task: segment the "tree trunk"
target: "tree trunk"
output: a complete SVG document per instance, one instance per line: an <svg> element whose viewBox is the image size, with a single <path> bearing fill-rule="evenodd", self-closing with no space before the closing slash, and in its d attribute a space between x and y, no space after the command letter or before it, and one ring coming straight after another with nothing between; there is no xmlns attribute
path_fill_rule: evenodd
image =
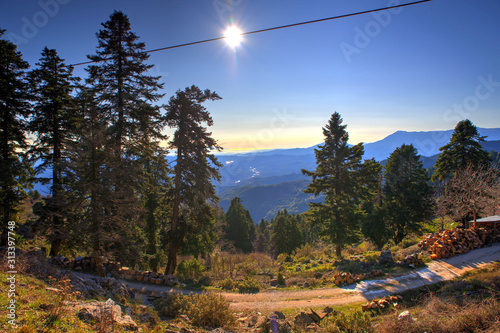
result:
<svg viewBox="0 0 500 333"><path fill-rule="evenodd" d="M177 263L177 257L178 245L171 241L170 241L168 249L168 260L165 272L165 274L174 274L176 269Z"/></svg>
<svg viewBox="0 0 500 333"><path fill-rule="evenodd" d="M177 159L175 169L176 176L175 177L175 182L174 197L172 218L171 231L170 229L168 252L168 259L167 263L166 274L173 274L175 271L177 263L177 253L179 246L179 242L177 232L179 219L180 209L180 191L182 171L182 149L178 147L177 152Z"/></svg>
<svg viewBox="0 0 500 333"><path fill-rule="evenodd" d="M61 237L57 236L55 236L55 237L52 241L51 246L51 250L49 254L49 256L55 256L59 254L62 243L62 241Z"/></svg>
<svg viewBox="0 0 500 333"><path fill-rule="evenodd" d="M336 255L338 258L342 258L342 245L339 243L337 243L336 246Z"/></svg>

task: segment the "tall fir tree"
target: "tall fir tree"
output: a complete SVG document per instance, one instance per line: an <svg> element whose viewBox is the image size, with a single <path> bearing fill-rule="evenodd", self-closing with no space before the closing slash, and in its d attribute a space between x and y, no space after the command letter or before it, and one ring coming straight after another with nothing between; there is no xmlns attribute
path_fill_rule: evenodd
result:
<svg viewBox="0 0 500 333"><path fill-rule="evenodd" d="M144 122L151 124L161 120L160 107L151 105L164 96L157 91L164 87L159 81L159 77L147 75L147 71L154 67L145 63L149 57L145 50L145 44L138 41L139 37L132 32L128 17L120 11L115 11L107 22L102 24L103 28L97 34L99 44L95 55L89 55L88 58L95 63L87 68L89 75L88 83L96 90L96 97L104 113L109 124L109 130L110 141L119 156L126 154L143 134L140 130L144 128ZM150 129L148 135L152 137L161 137L160 128L154 131Z"/></svg>
<svg viewBox="0 0 500 333"><path fill-rule="evenodd" d="M51 196L45 199L47 216L45 217L50 221L49 230L49 239L51 243L50 255L53 256L58 254L65 236L64 227L64 211L65 205L64 192L64 161L66 157L66 142L68 138L74 135L75 125L75 112L72 93L79 79L72 75L73 68L65 65L63 59L60 58L55 50L45 47L42 53L38 67L29 73L30 88L34 97L33 110L29 128L36 136L32 149L32 154L37 160L38 164L36 168L36 173L42 173L48 168L52 168L52 174L49 180L51 184Z"/></svg>
<svg viewBox="0 0 500 333"><path fill-rule="evenodd" d="M209 90L203 91L194 85L182 91L180 90L172 97L166 107L167 113L165 117L169 127L174 128L175 132L170 144L171 149L176 151L176 158L173 179L173 197L172 216L169 231L167 273L174 274L177 264L177 254L183 242L192 217L199 224L209 223L214 220L213 215L213 210L209 203L218 200L212 180L220 180L220 174L218 169L222 166L213 153L214 150L221 151L222 149L205 126L213 126L213 121L209 113L202 103L221 99L216 93Z"/></svg>
<svg viewBox="0 0 500 333"><path fill-rule="evenodd" d="M225 215L227 226L226 236L229 241L232 242L235 248L245 253L248 253L252 251L252 242L255 235L255 226L248 210L244 208L241 200L238 196L231 200L231 203Z"/></svg>
<svg viewBox="0 0 500 333"><path fill-rule="evenodd" d="M1 220L0 224L2 228L0 240L0 246L6 246L8 238L8 221L17 221L20 202L27 196L26 189L31 187L32 179L32 169L28 158L26 154L28 147L26 135L27 131L27 121L30 110L28 87L26 79L26 71L29 67L28 63L22 59L22 55L17 49L16 45L7 40L1 39L6 30L0 30L0 150L0 210Z"/></svg>
<svg viewBox="0 0 500 333"><path fill-rule="evenodd" d="M146 73L154 66L146 64L149 56L145 51L145 44L138 41L138 36L132 32L128 17L120 11L115 11L97 34L98 46L95 54L87 57L95 63L87 68L89 75L87 84L93 89L98 106L103 114L107 129L106 137L107 167L113 189L110 197L108 209L115 224L114 252L121 253L122 261L136 261L138 256L134 252L138 245L144 242L142 233L135 229L144 222L140 217L145 208L138 194L141 188L140 176L141 174L140 155L145 143L151 143L153 150L157 141L163 137L161 133L165 124L158 105L154 105L164 95L158 92L163 86L159 81L160 77L151 76ZM145 136L149 137L149 141L144 140Z"/></svg>
<svg viewBox="0 0 500 333"><path fill-rule="evenodd" d="M480 136L476 126L468 119L458 122L449 143L439 149L441 152L435 164L435 170L431 180L436 181L445 181L451 177L455 172L465 170L470 164L474 167L487 167L491 162L491 156L481 147L486 137Z"/></svg>
<svg viewBox="0 0 500 333"><path fill-rule="evenodd" d="M389 221L386 226L393 241L397 244L401 242L409 233L420 231L423 224L432 217L433 210L432 203L432 191L427 172L424 168L416 149L411 145L403 144L390 155L385 166L384 203Z"/></svg>
<svg viewBox="0 0 500 333"><path fill-rule="evenodd" d="M313 223L321 225L321 234L330 238L331 242L335 244L337 256L341 257L341 251L345 245L358 239L360 227L360 223L363 213L360 209L360 204L365 200L369 200L377 184L381 166L373 160L361 161L364 151L362 143L349 147L348 142L349 135L346 130L346 125L342 125L343 121L339 113L335 112L323 130L326 142L315 150L316 162L317 166L315 171L302 170L303 174L312 177L312 181L304 192L316 195L325 194L324 201L319 203L309 202L310 209L309 213Z"/></svg>

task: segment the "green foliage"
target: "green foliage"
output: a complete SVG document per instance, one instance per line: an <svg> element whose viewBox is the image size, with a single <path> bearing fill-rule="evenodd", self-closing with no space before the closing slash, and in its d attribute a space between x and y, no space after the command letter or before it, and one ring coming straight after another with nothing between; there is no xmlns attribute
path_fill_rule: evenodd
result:
<svg viewBox="0 0 500 333"><path fill-rule="evenodd" d="M409 233L421 231L423 222L430 219L433 213L432 206L432 192L426 170L423 167L416 150L412 145L403 144L391 154L385 166L384 202L387 222L386 227L387 230L396 244L402 241Z"/></svg>
<svg viewBox="0 0 500 333"><path fill-rule="evenodd" d="M253 249L255 252L264 253L271 253L271 232L270 223L264 220L261 220L256 229L256 234Z"/></svg>
<svg viewBox="0 0 500 333"><path fill-rule="evenodd" d="M272 241L277 255L278 254L285 253L290 254L298 247L302 244L302 236L299 227L300 220L300 216L296 215L289 215L285 209L284 211L279 212L275 219L271 220L272 230Z"/></svg>
<svg viewBox="0 0 500 333"><path fill-rule="evenodd" d="M258 292L261 288L261 285L255 278L247 276L244 280L237 283L237 287L240 293L254 293Z"/></svg>
<svg viewBox="0 0 500 333"><path fill-rule="evenodd" d="M348 134L346 130L346 125L342 125L343 121L339 113L335 112L323 130L325 144L315 149L316 161L316 171L302 170L303 174L312 177L312 181L305 192L317 195L324 194L326 199L321 203L310 203L309 215L314 223L321 225L321 234L330 238L331 242L336 244L336 254L340 257L344 245L357 240L359 236L359 224L363 215L359 208L361 203L365 200L370 200L377 186L381 166L373 160L362 161L364 150L361 143L351 147L348 144Z"/></svg>
<svg viewBox="0 0 500 333"><path fill-rule="evenodd" d="M205 228L214 218L213 208L209 205L210 201L217 201L214 184L210 180L220 180L220 174L218 170L222 165L212 152L222 150L206 127L213 125L213 121L208 111L201 105L206 101L212 101L221 99L216 93L209 90L203 91L194 85L183 90L179 90L170 100L166 108L165 120L170 128L176 129L170 144L170 148L176 151L176 159L174 169L174 179L172 213L168 244L168 252L167 273L173 273L177 265L177 253L180 247L189 242L192 237L200 232L205 232L204 236L209 236L208 232L214 228Z"/></svg>
<svg viewBox="0 0 500 333"><path fill-rule="evenodd" d="M246 210L242 204L241 199L236 197L231 200L231 204L225 215L225 219L227 223L226 232L226 237L228 241L232 242L235 248L245 253L248 253L252 251L252 241L255 236L255 226L248 210Z"/></svg>
<svg viewBox="0 0 500 333"><path fill-rule="evenodd" d="M368 333L375 332L375 328L372 328L371 322L370 315L359 310L355 310L347 313L343 312L336 315L330 316L321 321L321 327L329 333L340 333L344 332L357 333Z"/></svg>
<svg viewBox="0 0 500 333"><path fill-rule="evenodd" d="M36 172L41 173L49 167L52 168L51 183L51 196L44 198L46 205L45 214L41 217L40 222L50 222L39 229L49 230L49 237L51 241L51 250L50 255L57 255L60 249L66 233L65 228L72 227L64 223L64 216L68 216L64 190L65 180L69 164L63 162L67 159L66 146L67 140L75 134L75 130L77 117L74 108L74 98L70 95L79 79L72 76L72 67L66 66L55 50L50 50L45 46L38 68L33 70L29 75L31 91L34 97L33 111L29 129L37 136L31 148L32 156L39 161Z"/></svg>
<svg viewBox="0 0 500 333"><path fill-rule="evenodd" d="M199 295L193 294L189 295L173 294L166 298L159 299L154 301L154 305L160 316L171 317L176 317L182 314L187 315L191 320L193 325L201 327L210 327L214 328L219 327L233 328L236 324L236 319L233 313L229 309L229 303L221 295L204 293Z"/></svg>
<svg viewBox="0 0 500 333"><path fill-rule="evenodd" d="M219 281L218 284L219 287L225 290L231 290L235 289L237 284L236 283L232 278L229 277Z"/></svg>
<svg viewBox="0 0 500 333"><path fill-rule="evenodd" d="M205 271L205 267L200 261L195 258L186 261L182 260L179 264L177 268L177 273L180 278L184 280L188 279L194 281L199 280L202 275Z"/></svg>
<svg viewBox="0 0 500 333"><path fill-rule="evenodd" d="M0 137L0 216L1 220L0 225L2 229L0 242L0 246L6 246L7 240L7 223L11 220L17 220L20 202L28 196L26 192L31 186L32 169L25 151L28 147L27 140L26 121L30 107L29 102L30 97L28 93L25 70L29 67L28 63L22 59L22 55L17 49L16 45L6 39L0 39ZM0 29L0 38L4 35L5 30Z"/></svg>
<svg viewBox="0 0 500 333"><path fill-rule="evenodd" d="M444 181L457 171L465 169L468 165L473 165L474 167L487 166L491 163L491 158L487 151L483 150L481 143L485 141L485 137L480 136L476 126L468 119L458 122L449 143L439 149L441 152L435 164L435 171L432 177L433 181L439 180Z"/></svg>
<svg viewBox="0 0 500 333"><path fill-rule="evenodd" d="M382 248L386 243L389 237L389 232L387 229L386 219L387 213L384 206L375 205L371 208L367 208L367 213L364 218L362 224L362 231L363 235L369 238L378 248Z"/></svg>

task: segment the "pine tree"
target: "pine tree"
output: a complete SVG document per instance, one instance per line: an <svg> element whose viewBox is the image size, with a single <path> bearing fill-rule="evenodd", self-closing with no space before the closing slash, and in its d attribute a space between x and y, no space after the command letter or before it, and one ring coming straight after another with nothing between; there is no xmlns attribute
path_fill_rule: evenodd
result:
<svg viewBox="0 0 500 333"><path fill-rule="evenodd" d="M68 142L67 177L68 181L67 202L72 220L74 221L72 230L76 230L80 237L80 245L89 244L88 248L96 255L102 255L106 253L105 246L111 243L113 238L112 229L113 222L109 209L113 191L109 173L106 146L107 125L102 113L95 101L95 96L92 90L87 88L82 88L77 97L76 102L80 111L80 116L74 139Z"/></svg>
<svg viewBox="0 0 500 333"><path fill-rule="evenodd" d="M227 222L227 227L226 236L229 241L232 242L235 248L245 253L248 253L252 251L252 241L255 235L255 226L248 210L245 209L239 197L236 197L231 200L230 206L225 214L225 218Z"/></svg>
<svg viewBox="0 0 500 333"><path fill-rule="evenodd" d="M258 225L256 229L256 233L255 240L253 247L255 252L261 253L265 253L270 254L271 250L271 234L269 226L270 226L269 222L262 219Z"/></svg>
<svg viewBox="0 0 500 333"><path fill-rule="evenodd" d="M87 82L94 92L97 104L103 114L106 125L106 167L109 171L113 191L110 195L107 209L114 224L113 252L120 254L123 262L134 262L140 259L137 252L144 242L143 221L140 217L145 207L140 197L142 168L140 161L145 142L153 145L150 149L155 149L156 142L162 138L161 132L165 125L159 106L154 105L163 95L158 92L163 85L159 83L159 77L147 75L147 71L154 67L145 63L149 57L145 50L145 46L131 30L129 18L121 12L115 11L97 34L99 44L95 54L87 57L95 63L87 68L89 75ZM150 141L144 140L147 135Z"/></svg>
<svg viewBox="0 0 500 333"><path fill-rule="evenodd" d="M191 86L182 91L178 91L170 100L167 106L166 120L169 127L176 129L170 145L172 150L176 150L176 159L174 169L174 180L172 214L169 234L168 251L168 259L166 271L170 274L174 273L177 263L177 254L188 229L191 218L203 225L207 221L213 220L213 210L209 202L216 202L217 198L214 186L210 180L220 180L218 168L222 166L212 152L214 150L221 151L222 149L203 125L212 126L213 121L208 111L201 104L208 101L221 99L216 93L209 90L202 91L197 86Z"/></svg>
<svg viewBox="0 0 500 333"><path fill-rule="evenodd" d="M416 232L420 231L422 224L432 216L432 190L429 184L429 176L424 168L416 149L411 145L403 144L390 155L385 166L384 203L389 221L386 226L392 238L396 244L400 243L406 235L412 232Z"/></svg>
<svg viewBox="0 0 500 333"><path fill-rule="evenodd" d="M373 190L377 186L378 176L381 166L373 160L362 161L364 150L361 143L351 147L347 144L349 135L346 131L346 125L342 125L343 121L339 113L335 112L323 130L326 142L315 150L316 161L317 165L315 171L302 170L303 174L312 177L312 181L304 192L316 195L325 194L324 202L318 203L309 203L310 208L309 213L313 223L323 226L320 233L328 237L336 246L336 253L340 258L342 249L345 245L358 239L362 213L359 208L362 201L371 198Z"/></svg>
<svg viewBox="0 0 500 333"><path fill-rule="evenodd" d="M138 37L131 30L129 18L120 11L115 11L107 22L102 24L104 29L100 30L97 34L99 45L95 55L88 55L89 59L97 64L88 67L89 77L89 84L96 90L96 97L110 125L109 130L111 141L118 155L128 152L131 147L143 134L140 130L144 128L144 122L151 124L161 120L160 108L151 104L157 102L163 95L156 92L164 86L159 83L159 77L150 76L145 73L154 66L145 64L149 57L145 50L145 44L138 41ZM152 137L162 137L159 130L154 131L150 129L148 134Z"/></svg>
<svg viewBox="0 0 500 333"><path fill-rule="evenodd" d="M276 255L283 253L291 254L294 250L300 246L302 242L302 236L299 227L299 220L296 215L289 215L286 209L278 212L275 218L272 222L272 241L274 249Z"/></svg>
<svg viewBox="0 0 500 333"><path fill-rule="evenodd" d="M65 65L63 61L57 54L56 50L50 50L45 46L37 69L33 70L29 75L30 83L34 98L33 111L29 129L37 136L32 148L32 155L40 162L35 170L40 173L48 168L52 168L51 184L51 197L45 199L50 222L51 256L58 255L64 236L63 223L64 215L63 211L65 206L64 197L64 172L63 163L66 156L66 140L74 134L75 122L75 111L73 107L73 101L72 92L79 79L72 76L73 69Z"/></svg>
<svg viewBox="0 0 500 333"><path fill-rule="evenodd" d="M468 119L458 122L455 128L449 143L439 149L441 152L435 164L435 171L432 177L432 181L445 181L456 172L464 169L471 165L474 167L487 167L491 162L491 158L487 151L483 150L481 143L485 141L485 137L480 136L476 126Z"/></svg>
<svg viewBox="0 0 500 333"><path fill-rule="evenodd" d="M27 197L26 189L31 187L32 169L26 154L28 147L26 136L27 119L30 109L28 87L26 80L26 70L29 66L27 62L22 59L21 53L17 51L16 45L9 41L0 38L0 162L0 210L1 220L0 224L2 228L0 246L6 246L8 237L8 221L16 221L20 202ZM2 37L6 30L0 30L0 37Z"/></svg>

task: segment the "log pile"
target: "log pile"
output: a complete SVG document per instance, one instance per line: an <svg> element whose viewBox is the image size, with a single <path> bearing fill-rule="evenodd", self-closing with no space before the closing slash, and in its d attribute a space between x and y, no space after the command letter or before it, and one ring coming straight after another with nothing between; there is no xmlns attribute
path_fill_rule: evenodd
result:
<svg viewBox="0 0 500 333"><path fill-rule="evenodd" d="M407 255L402 261L398 261L397 264L397 265L402 266L408 266L414 268L416 267L424 264L423 260L419 257L419 254L421 253L413 253L415 254Z"/></svg>
<svg viewBox="0 0 500 333"><path fill-rule="evenodd" d="M378 308L382 309L386 308L392 304L392 305L396 305L398 301L402 301L403 297L399 295L395 295L393 296L387 296L383 298L379 299L375 299L370 302L368 302L365 304L361 305L362 310L365 311Z"/></svg>
<svg viewBox="0 0 500 333"><path fill-rule="evenodd" d="M341 273L337 274L333 277L334 283L337 285L351 284L355 282L384 275L383 271L378 270L376 271L372 271L368 273L363 273L354 275L348 272Z"/></svg>
<svg viewBox="0 0 500 333"><path fill-rule="evenodd" d="M458 254L466 253L471 250L484 246L486 244L496 241L496 236L492 229L488 228L466 229L457 228L436 233L431 233L425 236L423 240L418 243L419 247L430 252L431 254L431 259L437 259L448 258Z"/></svg>

